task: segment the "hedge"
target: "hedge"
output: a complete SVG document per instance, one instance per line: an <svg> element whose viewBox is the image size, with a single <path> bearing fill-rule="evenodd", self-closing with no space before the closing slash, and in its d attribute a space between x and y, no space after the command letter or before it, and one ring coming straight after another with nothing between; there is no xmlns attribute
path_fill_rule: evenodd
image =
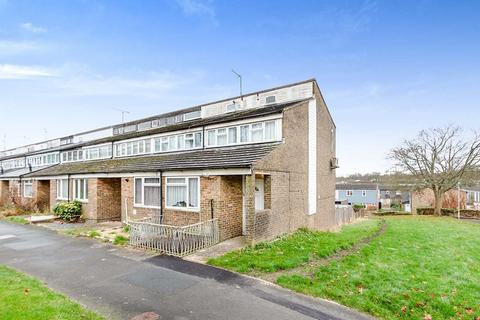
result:
<svg viewBox="0 0 480 320"><path fill-rule="evenodd" d="M471 218L480 218L480 210L464 209L460 209L460 214L462 217ZM434 213L434 208L432 207L419 207L421 208L417 208L417 214L420 215L433 215ZM442 208L441 210L442 216L455 216L459 213L457 209L449 208Z"/></svg>
<svg viewBox="0 0 480 320"><path fill-rule="evenodd" d="M381 216L393 216L398 215L396 216L405 215L411 215L411 213L410 212L402 211L396 211L388 210L390 211L385 211L381 210L383 211L376 211L375 210L374 215Z"/></svg>

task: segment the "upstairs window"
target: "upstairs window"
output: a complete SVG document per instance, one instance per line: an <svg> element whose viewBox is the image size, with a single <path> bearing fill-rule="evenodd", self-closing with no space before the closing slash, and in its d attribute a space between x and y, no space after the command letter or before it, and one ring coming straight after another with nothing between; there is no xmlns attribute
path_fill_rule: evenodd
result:
<svg viewBox="0 0 480 320"><path fill-rule="evenodd" d="M270 121L259 122L248 124L215 129L211 129L207 130L207 146L211 147L251 143L256 143L277 141L281 140L281 133L279 130L280 120L268 120Z"/></svg>
<svg viewBox="0 0 480 320"><path fill-rule="evenodd" d="M364 189L362 192L362 197L366 197L367 193Z"/></svg>
<svg viewBox="0 0 480 320"><path fill-rule="evenodd" d="M348 196L352 196L353 194L353 190L347 190L346 193L347 198Z"/></svg>
<svg viewBox="0 0 480 320"><path fill-rule="evenodd" d="M197 132L193 133L190 133L174 135L163 137L156 137L154 140L154 152L165 152L180 151L194 149L202 147L202 132Z"/></svg>

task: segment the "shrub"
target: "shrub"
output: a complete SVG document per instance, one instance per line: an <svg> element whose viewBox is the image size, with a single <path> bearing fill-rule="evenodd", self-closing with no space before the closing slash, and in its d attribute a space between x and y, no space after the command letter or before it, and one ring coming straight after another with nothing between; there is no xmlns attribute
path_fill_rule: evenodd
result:
<svg viewBox="0 0 480 320"><path fill-rule="evenodd" d="M63 220L67 222L74 222L78 220L80 218L81 214L82 207L82 203L78 201L63 201L58 203L55 207L53 211L57 215Z"/></svg>
<svg viewBox="0 0 480 320"><path fill-rule="evenodd" d="M361 204L354 204L353 206L353 210L356 212L361 211L359 210L364 209L366 208L365 205Z"/></svg>
<svg viewBox="0 0 480 320"><path fill-rule="evenodd" d="M113 243L113 244L118 245L126 245L128 242L128 238L125 237L121 235L117 235L114 240Z"/></svg>
<svg viewBox="0 0 480 320"><path fill-rule="evenodd" d="M400 211L384 210L381 210L374 212L374 215L380 216L397 215L411 215L411 213L409 212Z"/></svg>
<svg viewBox="0 0 480 320"><path fill-rule="evenodd" d="M462 217L469 218L480 218L480 210L464 209L460 209L460 214ZM434 213L434 208L432 207L419 207L421 208L417 208L417 214L420 215L433 215ZM442 208L442 216L457 216L457 209L451 208Z"/></svg>

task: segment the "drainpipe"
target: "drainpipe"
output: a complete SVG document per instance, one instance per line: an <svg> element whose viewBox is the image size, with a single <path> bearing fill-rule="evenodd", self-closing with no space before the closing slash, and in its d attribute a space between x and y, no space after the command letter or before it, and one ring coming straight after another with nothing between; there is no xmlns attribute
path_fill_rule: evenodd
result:
<svg viewBox="0 0 480 320"><path fill-rule="evenodd" d="M114 151L115 153L114 146L114 141L111 142L112 149L112 153L110 157L110 159L113 159L114 157Z"/></svg>
<svg viewBox="0 0 480 320"><path fill-rule="evenodd" d="M67 201L70 201L70 174L67 174Z"/></svg>
<svg viewBox="0 0 480 320"><path fill-rule="evenodd" d="M158 170L158 173L160 181L160 207L160 224L163 224L163 172L160 170Z"/></svg>

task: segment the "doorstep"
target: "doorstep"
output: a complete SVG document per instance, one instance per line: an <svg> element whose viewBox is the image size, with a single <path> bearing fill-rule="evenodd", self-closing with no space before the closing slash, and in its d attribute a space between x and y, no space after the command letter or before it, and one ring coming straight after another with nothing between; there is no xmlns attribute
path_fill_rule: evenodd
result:
<svg viewBox="0 0 480 320"><path fill-rule="evenodd" d="M53 221L59 218L58 216L54 215L44 215L36 216L38 215L33 215L27 218L27 220L33 224L40 223L44 223Z"/></svg>

